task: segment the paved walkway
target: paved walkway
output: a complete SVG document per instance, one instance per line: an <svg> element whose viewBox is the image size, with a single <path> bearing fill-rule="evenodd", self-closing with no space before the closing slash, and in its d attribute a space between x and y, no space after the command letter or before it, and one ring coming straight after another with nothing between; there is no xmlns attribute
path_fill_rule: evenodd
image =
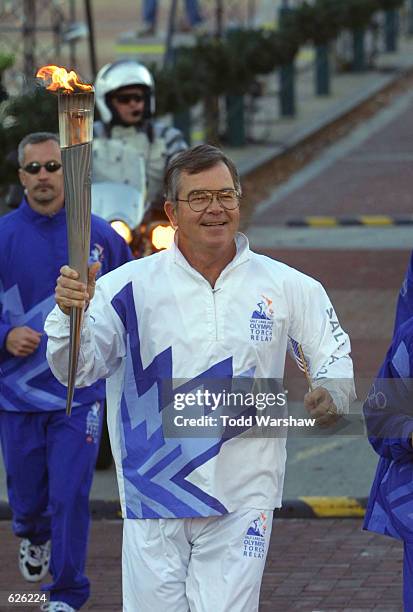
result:
<svg viewBox="0 0 413 612"><path fill-rule="evenodd" d="M401 590L402 552L400 543L391 539L361 531L361 521L352 519L332 520L312 520L276 519L273 526L272 538L261 591L260 612L287 612L297 610L304 612L344 612L373 611L394 612L401 611ZM92 526L88 571L92 586L91 598L82 610L94 610L98 612L121 612L121 521L95 521ZM3 558L9 562L2 565L0 575L0 610L5 612L15 610L38 610L30 607L5 607L4 601L9 593L33 592L38 590L22 580L13 559L17 559L17 541L11 534L10 524L3 521L0 525L0 538Z"/></svg>
<svg viewBox="0 0 413 612"><path fill-rule="evenodd" d="M324 150L320 156L276 190L256 208L253 223L258 226L267 226L269 219L281 224L288 219L310 215L341 215L345 216L366 215L400 215L412 212L411 200L412 180L411 166L413 161L411 142L411 119L413 107L413 90L397 97L391 105L366 122L344 139Z"/></svg>

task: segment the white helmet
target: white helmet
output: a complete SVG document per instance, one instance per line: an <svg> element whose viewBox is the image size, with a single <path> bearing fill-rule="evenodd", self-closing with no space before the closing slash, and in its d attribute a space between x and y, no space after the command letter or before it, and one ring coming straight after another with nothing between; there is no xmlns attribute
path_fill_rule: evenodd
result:
<svg viewBox="0 0 413 612"><path fill-rule="evenodd" d="M107 65L101 68L97 75L95 85L96 104L100 114L103 123L108 124L112 120L113 114L108 101L108 94L113 92L123 87L136 85L144 88L147 93L147 98L145 104L144 118L149 118L155 113L155 104L154 81L152 75L145 66L133 60L121 60Z"/></svg>

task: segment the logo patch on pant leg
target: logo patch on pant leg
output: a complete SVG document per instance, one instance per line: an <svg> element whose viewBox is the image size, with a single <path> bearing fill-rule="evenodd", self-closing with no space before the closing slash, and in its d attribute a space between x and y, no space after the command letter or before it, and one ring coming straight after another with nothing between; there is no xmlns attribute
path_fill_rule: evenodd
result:
<svg viewBox="0 0 413 612"><path fill-rule="evenodd" d="M262 511L258 517L251 522L247 531L244 537L243 546L243 557L263 559L265 552L265 536L267 528L267 517Z"/></svg>
<svg viewBox="0 0 413 612"><path fill-rule="evenodd" d="M97 444L99 435L100 413L100 403L96 402L91 408L88 413L86 419L86 442L91 443Z"/></svg>

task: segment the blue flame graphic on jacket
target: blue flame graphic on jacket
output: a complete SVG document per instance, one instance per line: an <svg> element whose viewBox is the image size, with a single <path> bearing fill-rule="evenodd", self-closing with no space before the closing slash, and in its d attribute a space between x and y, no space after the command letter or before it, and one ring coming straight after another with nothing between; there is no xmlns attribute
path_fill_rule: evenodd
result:
<svg viewBox="0 0 413 612"><path fill-rule="evenodd" d="M413 369L413 318L410 318L398 328L383 364L364 404L364 411L371 445L380 457L370 495L363 528L400 539L409 540L413 537L413 516L412 512L413 492L413 452L411 437L413 430L412 387Z"/></svg>

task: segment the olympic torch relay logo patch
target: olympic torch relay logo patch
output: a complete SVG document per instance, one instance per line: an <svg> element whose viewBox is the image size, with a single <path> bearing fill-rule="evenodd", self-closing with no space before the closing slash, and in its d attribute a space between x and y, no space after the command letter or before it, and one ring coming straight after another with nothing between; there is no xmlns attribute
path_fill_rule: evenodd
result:
<svg viewBox="0 0 413 612"><path fill-rule="evenodd" d="M260 300L258 301L256 309L253 312L250 319L250 339L255 342L269 342L272 340L273 332L273 325L274 311L272 306L273 302L270 298L262 295Z"/></svg>
<svg viewBox="0 0 413 612"><path fill-rule="evenodd" d="M249 558L263 558L265 553L265 538L267 527L267 516L265 513L261 512L258 517L251 522L244 538L243 545L243 556Z"/></svg>
<svg viewBox="0 0 413 612"><path fill-rule="evenodd" d="M88 413L86 419L86 442L91 443L97 444L99 435L100 412L100 403L96 402L91 408Z"/></svg>

